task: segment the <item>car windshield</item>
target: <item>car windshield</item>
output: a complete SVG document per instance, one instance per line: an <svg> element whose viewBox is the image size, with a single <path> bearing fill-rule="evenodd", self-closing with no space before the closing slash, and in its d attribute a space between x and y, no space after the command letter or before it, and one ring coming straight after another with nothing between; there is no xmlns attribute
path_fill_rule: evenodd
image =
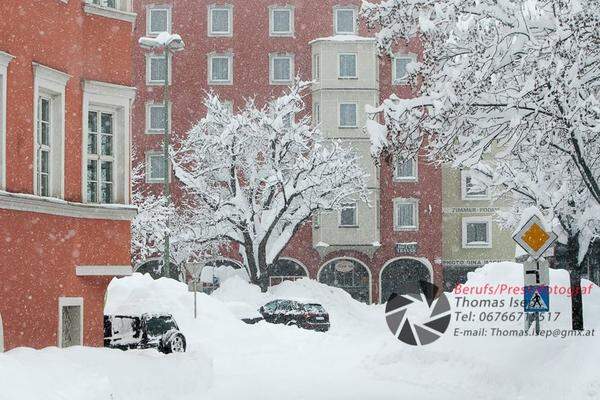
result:
<svg viewBox="0 0 600 400"><path fill-rule="evenodd" d="M147 327L148 334L151 336L159 336L163 334L172 329L177 329L175 322L171 316L158 316L156 317L152 317L148 319L146 323Z"/></svg>
<svg viewBox="0 0 600 400"><path fill-rule="evenodd" d="M314 304L308 304L304 305L305 310L308 312L313 313L317 313L322 314L326 313L325 309L320 304L316 304L312 303Z"/></svg>

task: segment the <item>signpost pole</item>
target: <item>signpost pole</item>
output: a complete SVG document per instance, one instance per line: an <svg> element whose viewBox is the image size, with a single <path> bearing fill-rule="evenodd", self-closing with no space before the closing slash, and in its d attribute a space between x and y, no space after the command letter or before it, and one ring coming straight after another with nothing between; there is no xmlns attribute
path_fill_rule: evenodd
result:
<svg viewBox="0 0 600 400"><path fill-rule="evenodd" d="M194 319L197 319L197 279L194 278L194 315Z"/></svg>

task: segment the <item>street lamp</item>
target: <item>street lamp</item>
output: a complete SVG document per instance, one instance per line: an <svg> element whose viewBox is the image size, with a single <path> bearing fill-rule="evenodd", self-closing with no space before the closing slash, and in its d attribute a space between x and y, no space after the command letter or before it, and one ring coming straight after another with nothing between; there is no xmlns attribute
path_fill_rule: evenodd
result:
<svg viewBox="0 0 600 400"><path fill-rule="evenodd" d="M170 59L174 53L182 51L186 45L179 35L166 32L162 32L156 37L140 37L139 42L140 47L146 51L157 52L164 52L165 71L163 97L164 131L163 143L164 171L163 194L165 198L165 205L169 206L171 198L169 179L169 150L170 140L169 117L169 63ZM169 222L167 219L167 228L165 234L163 265L165 271L164 275L170 278L170 243Z"/></svg>

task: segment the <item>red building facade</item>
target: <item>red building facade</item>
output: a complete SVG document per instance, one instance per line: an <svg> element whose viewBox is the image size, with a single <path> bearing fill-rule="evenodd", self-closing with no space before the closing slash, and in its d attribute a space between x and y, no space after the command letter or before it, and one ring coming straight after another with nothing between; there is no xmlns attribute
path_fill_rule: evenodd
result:
<svg viewBox="0 0 600 400"><path fill-rule="evenodd" d="M135 17L128 2L65 0L7 0L0 3L0 150L0 329L0 350L23 346L34 347L82 345L101 346L103 342L103 309L106 289L111 277L130 274L130 222L136 211L130 205L130 172L131 110L135 94L132 76L132 40Z"/></svg>
<svg viewBox="0 0 600 400"><path fill-rule="evenodd" d="M214 91L234 108L244 105L246 98L255 97L258 104L282 93L295 74L306 80L315 80L312 96L306 99L315 120L327 135L346 139L368 159L368 139L361 128L366 118L362 110L363 103L374 105L394 93L403 97L411 96L414 89L402 80L405 64L420 56L420 48L415 41L400 49L394 58L378 56L372 33L358 19L360 0L291 0L287 2L248 0L195 1L191 0L140 0L133 3L137 15L135 38L151 36L165 30L181 35L187 48L173 58L171 69L171 101L168 107L173 137L184 135L206 113L201 104L206 91ZM355 204L354 213L334 218L338 227L317 219L306 224L293 239L284 252L282 264L273 272L272 283L302 275L344 288L357 298L367 302L385 301L390 292L401 282L425 278L441 284L442 218L441 170L418 160L402 163L383 161L380 167L369 166L373 178L369 186L373 194L372 210ZM162 192L161 169L163 90L159 55L155 58L139 48L134 50L134 80L139 93L133 111L134 164L145 165L144 191ZM327 115L341 116L343 108L353 113L355 124L350 129L341 122L327 122ZM178 181L171 177L172 192L178 195ZM232 263L240 261L234 250L230 257ZM143 264L134 267L144 270Z"/></svg>

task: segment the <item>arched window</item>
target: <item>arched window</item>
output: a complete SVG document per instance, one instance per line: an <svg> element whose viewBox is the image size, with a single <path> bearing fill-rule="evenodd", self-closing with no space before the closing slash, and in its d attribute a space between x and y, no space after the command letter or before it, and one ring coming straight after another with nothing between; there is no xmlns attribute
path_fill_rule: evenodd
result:
<svg viewBox="0 0 600 400"><path fill-rule="evenodd" d="M355 299L362 302L370 303L370 274L368 269L365 265L358 261L353 259L343 258L345 259L336 259L329 262L321 268L318 278L319 282L343 289L351 295Z"/></svg>
<svg viewBox="0 0 600 400"><path fill-rule="evenodd" d="M308 276L307 270L299 263L294 260L286 258L280 258L271 268L269 272L269 280L270 286L276 285L284 281L289 280L293 281Z"/></svg>
<svg viewBox="0 0 600 400"><path fill-rule="evenodd" d="M409 258L405 258L395 260L387 264L381 271L381 283L380 287L381 295L381 303L386 302L392 293L398 292L403 284L410 282L417 282L421 280L431 282L431 275L430 271L426 265L418 260Z"/></svg>

